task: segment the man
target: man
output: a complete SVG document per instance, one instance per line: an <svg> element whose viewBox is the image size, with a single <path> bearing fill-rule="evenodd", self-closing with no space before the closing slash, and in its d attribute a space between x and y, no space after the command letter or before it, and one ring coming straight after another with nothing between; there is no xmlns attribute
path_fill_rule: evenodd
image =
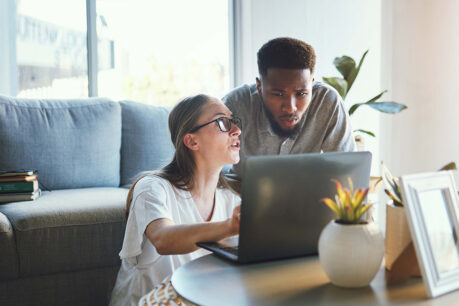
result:
<svg viewBox="0 0 459 306"><path fill-rule="evenodd" d="M305 42L291 38L276 38L263 45L257 53L259 75L254 85L244 85L235 89L225 96L223 100L235 117L240 117L242 124L242 129L240 151L241 161L244 156L254 155L308 153L313 152L348 151L354 151L355 144L348 116L340 96L332 87L314 80L314 71L316 59L314 49ZM240 163L232 168L239 177L241 174Z"/></svg>

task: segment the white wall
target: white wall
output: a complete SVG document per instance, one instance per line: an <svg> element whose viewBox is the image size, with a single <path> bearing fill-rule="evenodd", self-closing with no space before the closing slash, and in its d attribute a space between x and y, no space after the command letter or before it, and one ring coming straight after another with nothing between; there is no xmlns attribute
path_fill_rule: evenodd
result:
<svg viewBox="0 0 459 306"><path fill-rule="evenodd" d="M393 99L407 105L408 109L396 116L384 118L381 122L381 155L393 173L397 175L435 170L452 160L459 164L459 1L453 0L436 1L432 0L383 1L383 41L388 45L382 55L384 84L389 87ZM456 183L459 184L459 177L456 170Z"/></svg>

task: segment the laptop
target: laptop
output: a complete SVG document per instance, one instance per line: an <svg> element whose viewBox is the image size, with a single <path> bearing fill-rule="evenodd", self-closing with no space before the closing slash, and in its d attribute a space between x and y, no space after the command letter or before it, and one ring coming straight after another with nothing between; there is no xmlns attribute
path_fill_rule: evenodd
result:
<svg viewBox="0 0 459 306"><path fill-rule="evenodd" d="M371 163L371 152L335 152L333 153L323 153L280 155L250 156L244 159L241 196L242 200L239 236L230 238L217 242L199 242L197 245L227 259L240 263L250 263L317 254L318 240L322 229L336 216L320 199L325 197L334 198L336 191L336 187L332 179L339 180L346 188L349 176L352 180L355 188L368 188Z"/></svg>

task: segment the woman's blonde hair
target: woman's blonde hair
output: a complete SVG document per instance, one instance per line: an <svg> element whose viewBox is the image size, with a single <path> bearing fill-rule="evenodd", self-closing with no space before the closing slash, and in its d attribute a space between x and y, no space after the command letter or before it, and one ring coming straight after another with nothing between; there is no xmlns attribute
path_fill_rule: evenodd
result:
<svg viewBox="0 0 459 306"><path fill-rule="evenodd" d="M159 170L142 172L136 179L129 190L126 203L126 217L128 216L135 186L138 181L144 177L153 174L168 180L171 184L180 189L185 190L191 190L194 185L194 174L196 165L190 150L184 145L183 140L184 136L197 125L199 119L204 110L205 105L213 98L203 94L194 96L188 97L182 100L174 106L169 115L168 123L172 142L175 148L175 152L172 161L166 166ZM224 188L231 188L221 172L217 187Z"/></svg>

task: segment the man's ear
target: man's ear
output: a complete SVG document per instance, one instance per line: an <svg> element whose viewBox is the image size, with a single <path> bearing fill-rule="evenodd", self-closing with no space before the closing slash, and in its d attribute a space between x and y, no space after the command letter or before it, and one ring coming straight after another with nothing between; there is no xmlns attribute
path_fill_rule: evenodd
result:
<svg viewBox="0 0 459 306"><path fill-rule="evenodd" d="M184 136L183 141L184 145L190 149L191 150L195 151L199 149L199 146L197 141L195 135L189 133Z"/></svg>
<svg viewBox="0 0 459 306"><path fill-rule="evenodd" d="M262 94L261 81L257 76L256 81L256 85L258 93L261 97Z"/></svg>

